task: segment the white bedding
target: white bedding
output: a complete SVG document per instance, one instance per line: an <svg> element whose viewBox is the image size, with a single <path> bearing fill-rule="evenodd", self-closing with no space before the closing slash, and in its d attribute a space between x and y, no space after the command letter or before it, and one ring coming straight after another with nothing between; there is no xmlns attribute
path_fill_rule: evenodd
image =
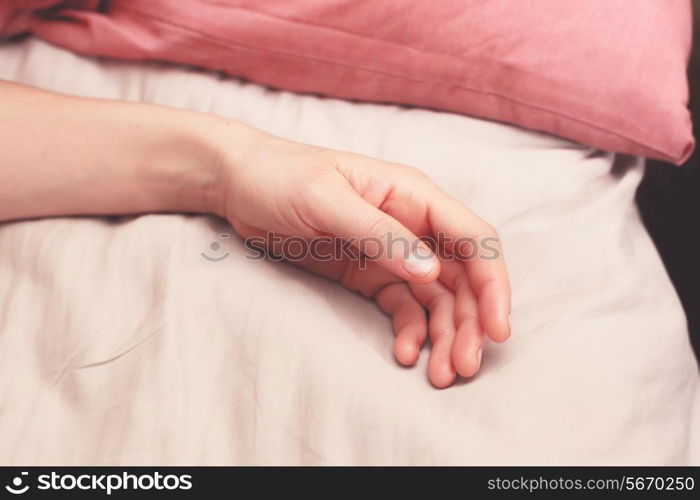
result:
<svg viewBox="0 0 700 500"><path fill-rule="evenodd" d="M221 219L203 216L169 215L111 218L62 218L0 224L0 464L700 464L697 430L700 426L700 376L688 342L684 315L660 260L636 213L632 197L641 176L641 160L599 152L543 134L450 114L294 95L191 70L82 58L37 40L0 46L0 77L71 94L148 101L227 115L284 137L418 166L500 230L512 279L514 336L506 345L488 345L479 377L442 391L431 388L425 374L425 357L415 369L401 369L392 357L390 324L375 305L333 284L283 264L248 260L241 242ZM201 253L230 256L218 264L204 259ZM219 253L209 249L214 240L223 244Z"/></svg>

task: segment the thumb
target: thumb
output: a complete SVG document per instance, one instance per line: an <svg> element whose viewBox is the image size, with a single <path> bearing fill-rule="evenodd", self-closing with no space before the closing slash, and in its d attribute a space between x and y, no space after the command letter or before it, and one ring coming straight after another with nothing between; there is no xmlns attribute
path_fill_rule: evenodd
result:
<svg viewBox="0 0 700 500"><path fill-rule="evenodd" d="M365 259L375 262L381 267L398 277L414 283L426 283L434 280L440 275L440 262L428 245L420 239L400 222L387 213L374 206L360 196L349 186L344 196L328 201L334 205L341 204L342 208L326 210L317 218L326 231L351 243L354 248L360 252Z"/></svg>

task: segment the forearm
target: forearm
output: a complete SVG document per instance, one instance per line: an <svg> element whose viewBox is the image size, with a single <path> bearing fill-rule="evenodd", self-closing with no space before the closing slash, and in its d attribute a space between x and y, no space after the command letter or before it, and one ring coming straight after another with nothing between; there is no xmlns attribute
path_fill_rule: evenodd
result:
<svg viewBox="0 0 700 500"><path fill-rule="evenodd" d="M244 147L253 130L241 124L210 115L144 104L70 97L0 81L0 220L6 220L48 216L84 214L88 215L183 211L190 212L217 212L216 165L223 133L227 134L227 148Z"/></svg>
<svg viewBox="0 0 700 500"><path fill-rule="evenodd" d="M510 286L496 230L446 193L419 170L347 152L336 151L275 138L234 121L214 116L147 105L71 98L0 82L0 220L71 214L119 214L161 211L211 212L226 217L239 235L271 248L280 235L316 245L348 241L355 250L328 258L312 251L293 258L294 263L377 299L398 325L396 355L403 364L415 364L428 331L435 341L429 365L430 380L439 388L452 384L457 373L471 377L480 367L484 333L497 343L509 338ZM449 246L438 250L455 258L443 263L419 235ZM489 241L490 256L481 258L471 254L475 241ZM464 241L469 243L465 262ZM425 320L425 309L430 315L429 325Z"/></svg>

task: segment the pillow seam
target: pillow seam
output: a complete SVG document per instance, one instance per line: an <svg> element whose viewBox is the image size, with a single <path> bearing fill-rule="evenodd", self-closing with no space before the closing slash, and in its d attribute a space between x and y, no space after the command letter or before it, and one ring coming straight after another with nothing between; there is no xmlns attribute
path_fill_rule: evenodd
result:
<svg viewBox="0 0 700 500"><path fill-rule="evenodd" d="M575 117L544 107L523 102L507 95L492 91L478 89L459 83L422 80L371 68L344 64L329 60L290 53L252 47L236 42L232 42L222 38L167 19L159 18L149 13L121 4L120 8L148 18L155 22L171 26L215 43L220 47L231 51L231 45L244 50L309 61L322 64L381 75L398 80L406 81L420 84L447 87L452 87L477 94L499 98L521 107L538 111L560 118L568 120L627 141L642 149L648 150L674 161L679 161L685 156L674 156L656 146L649 145L645 142ZM423 51L410 47L427 55L442 55ZM383 40L365 37L383 43L388 43ZM542 129L538 130L562 136ZM319 27L312 24L306 24L312 27ZM413 105L420 108L425 106ZM512 122L517 127L518 123ZM468 116L468 113L460 113ZM497 118L490 118L497 121ZM267 15L272 18L280 19Z"/></svg>

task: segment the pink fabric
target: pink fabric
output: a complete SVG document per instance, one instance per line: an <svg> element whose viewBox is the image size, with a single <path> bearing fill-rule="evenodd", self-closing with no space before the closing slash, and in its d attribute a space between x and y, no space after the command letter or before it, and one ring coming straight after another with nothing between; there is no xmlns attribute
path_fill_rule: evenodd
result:
<svg viewBox="0 0 700 500"><path fill-rule="evenodd" d="M266 0L111 0L98 9L95 2L68 2L83 7L62 9L60 16L37 18L30 29L41 38L76 51L128 59L155 59L189 64L219 70L277 88L369 101L403 103L467 114L541 130L607 150L643 155L680 163L691 153L694 145L686 103L688 90L685 72L691 37L691 12L689 0L656 0L648 3L625 0L540 0L531 3L520 0L421 0L408 3L403 0Z"/></svg>
<svg viewBox="0 0 700 500"><path fill-rule="evenodd" d="M16 35L27 31L35 19L36 10L45 9L60 4L62 0L0 0L0 35L7 37Z"/></svg>

